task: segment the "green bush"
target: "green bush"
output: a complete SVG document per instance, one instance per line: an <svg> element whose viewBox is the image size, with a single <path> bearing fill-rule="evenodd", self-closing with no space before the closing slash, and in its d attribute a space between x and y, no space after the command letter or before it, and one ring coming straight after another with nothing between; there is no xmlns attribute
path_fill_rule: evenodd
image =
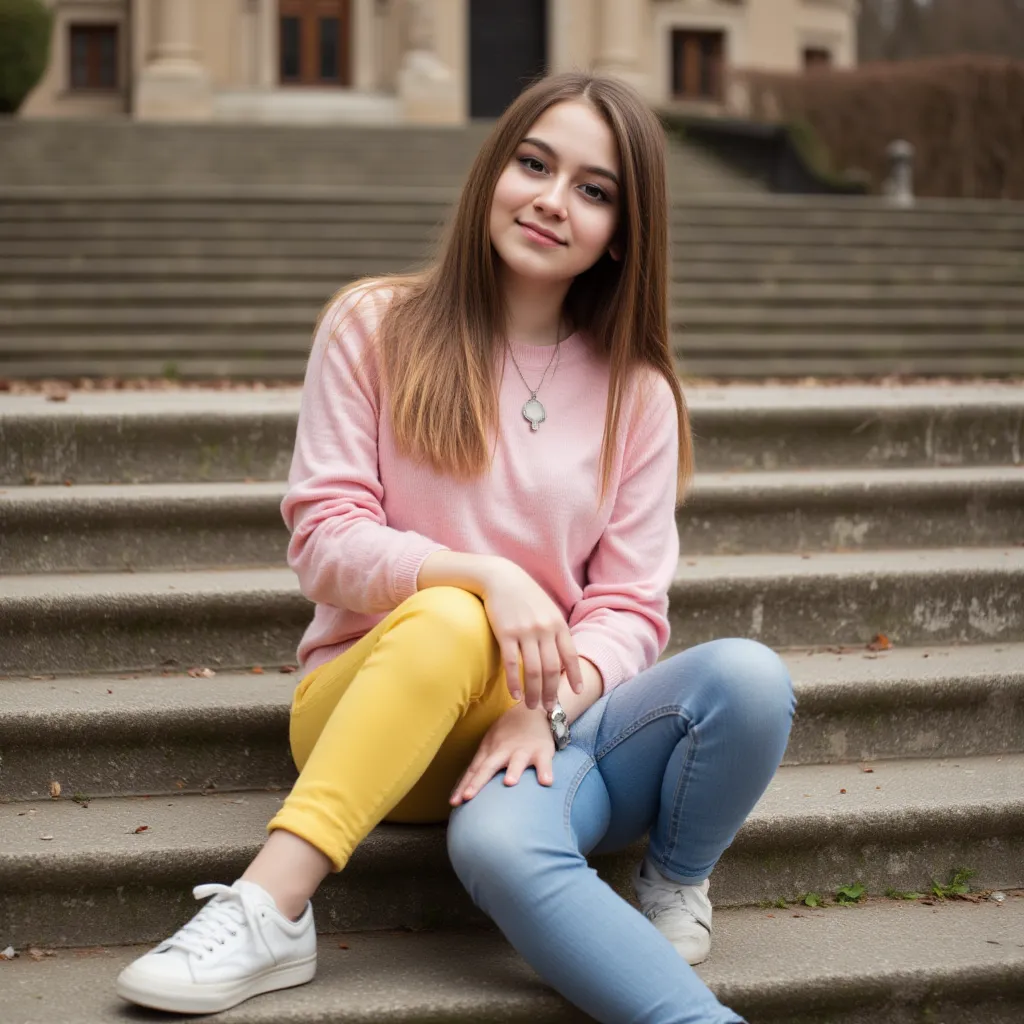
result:
<svg viewBox="0 0 1024 1024"><path fill-rule="evenodd" d="M46 69L50 54L53 14L41 0L0 0L0 115L15 113L31 90L38 84Z"/></svg>

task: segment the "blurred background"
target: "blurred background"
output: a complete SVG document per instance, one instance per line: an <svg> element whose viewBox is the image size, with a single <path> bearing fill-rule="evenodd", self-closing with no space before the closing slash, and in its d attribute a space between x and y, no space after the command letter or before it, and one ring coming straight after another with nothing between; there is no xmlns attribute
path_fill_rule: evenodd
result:
<svg viewBox="0 0 1024 1024"><path fill-rule="evenodd" d="M0 244L0 375L15 381L55 376L296 380L303 370L311 326L323 301L347 279L411 267L428 256L474 153L493 120L534 75L577 67L622 77L642 91L668 129L673 243L672 318L681 372L695 379L1021 374L1022 213L1012 202L1024 198L1024 0L405 0L0 0L1 188L7 188Z"/></svg>

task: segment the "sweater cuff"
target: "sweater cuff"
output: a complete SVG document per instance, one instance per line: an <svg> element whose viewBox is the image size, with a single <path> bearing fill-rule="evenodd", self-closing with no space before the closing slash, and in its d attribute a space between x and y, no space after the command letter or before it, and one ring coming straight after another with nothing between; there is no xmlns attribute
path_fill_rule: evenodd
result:
<svg viewBox="0 0 1024 1024"><path fill-rule="evenodd" d="M626 679L620 658L613 645L609 644L595 632L586 631L573 634L574 645L578 656L587 658L599 669L603 682L602 695L606 694Z"/></svg>
<svg viewBox="0 0 1024 1024"><path fill-rule="evenodd" d="M409 544L396 563L392 583L393 598L395 608L417 592L418 574L426 558L437 551L451 550L444 545L422 538L414 538Z"/></svg>

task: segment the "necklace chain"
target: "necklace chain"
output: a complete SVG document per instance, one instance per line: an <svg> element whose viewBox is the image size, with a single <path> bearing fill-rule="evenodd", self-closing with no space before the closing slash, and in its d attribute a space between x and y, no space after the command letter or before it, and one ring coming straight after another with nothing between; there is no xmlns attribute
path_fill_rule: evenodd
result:
<svg viewBox="0 0 1024 1024"><path fill-rule="evenodd" d="M524 384L530 392L532 397L536 397L546 378L548 371L556 357L560 357L559 351L560 347L560 342L556 342L555 351L550 359L539 384L536 389L532 388L526 380L520 369L510 346L509 351L512 361Z"/></svg>
<svg viewBox="0 0 1024 1024"><path fill-rule="evenodd" d="M556 340L555 351L552 355L541 379L536 389L531 388L520 368L510 345L509 352L517 372L530 393L530 397L523 406L522 411L524 418L528 420L533 432L538 431L540 424L546 420L546 411L542 403L538 400L537 396L553 363L557 372L557 359L560 359L560 348L561 340Z"/></svg>

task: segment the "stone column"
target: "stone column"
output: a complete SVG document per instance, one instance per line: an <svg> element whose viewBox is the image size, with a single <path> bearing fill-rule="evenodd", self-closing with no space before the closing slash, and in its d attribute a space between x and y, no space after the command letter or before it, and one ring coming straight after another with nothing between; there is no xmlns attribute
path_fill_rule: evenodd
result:
<svg viewBox="0 0 1024 1024"><path fill-rule="evenodd" d="M154 0L151 7L155 36L154 50L142 72L137 86L135 107L138 120L159 121L194 121L212 119L213 110L211 82L205 68L198 62L195 44L194 0Z"/></svg>
<svg viewBox="0 0 1024 1024"><path fill-rule="evenodd" d="M621 78L635 87L646 97L650 90L650 74L641 69L641 55L647 4L632 0L599 0L600 16L598 28L598 42L594 67L597 73Z"/></svg>
<svg viewBox="0 0 1024 1024"><path fill-rule="evenodd" d="M378 85L377 50L376 0L355 0L353 7L352 87L357 91L372 92L376 90Z"/></svg>
<svg viewBox="0 0 1024 1024"><path fill-rule="evenodd" d="M397 78L397 89L404 121L408 123L458 124L464 121L462 90L453 69L446 65L438 53L437 29L439 0L407 0L407 46Z"/></svg>

